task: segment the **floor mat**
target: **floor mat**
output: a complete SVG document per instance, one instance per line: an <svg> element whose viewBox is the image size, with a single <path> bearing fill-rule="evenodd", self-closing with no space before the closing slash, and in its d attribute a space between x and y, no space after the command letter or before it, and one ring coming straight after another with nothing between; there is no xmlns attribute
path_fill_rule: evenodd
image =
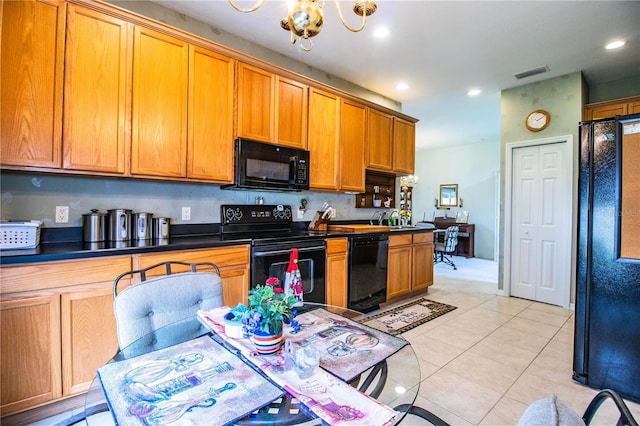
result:
<svg viewBox="0 0 640 426"><path fill-rule="evenodd" d="M449 312L457 308L456 307L422 298L412 302L363 319L358 321L369 326L381 330L393 335L402 333Z"/></svg>

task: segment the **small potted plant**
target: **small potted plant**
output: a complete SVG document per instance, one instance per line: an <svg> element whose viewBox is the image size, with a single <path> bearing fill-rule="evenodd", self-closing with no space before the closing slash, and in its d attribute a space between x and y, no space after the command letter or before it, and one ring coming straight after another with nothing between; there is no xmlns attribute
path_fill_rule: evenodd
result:
<svg viewBox="0 0 640 426"><path fill-rule="evenodd" d="M250 290L247 304L240 304L233 308L228 315L241 318L244 332L248 336L255 346L257 351L262 354L269 354L277 352L283 344L282 330L284 322L291 323L296 330L295 313L292 309L297 300L291 292L286 293L280 286L279 278L271 277L266 280L266 285L257 285L254 289Z"/></svg>

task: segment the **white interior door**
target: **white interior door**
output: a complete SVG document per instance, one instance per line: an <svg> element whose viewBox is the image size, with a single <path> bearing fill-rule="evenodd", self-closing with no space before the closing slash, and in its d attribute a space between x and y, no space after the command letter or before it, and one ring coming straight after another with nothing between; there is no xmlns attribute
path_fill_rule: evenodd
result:
<svg viewBox="0 0 640 426"><path fill-rule="evenodd" d="M566 297L569 288L571 232L570 228L571 194L570 180L566 166L565 149L562 142L518 148L513 150L513 161L511 209L512 215L510 286L511 295L528 299L562 306L566 304Z"/></svg>

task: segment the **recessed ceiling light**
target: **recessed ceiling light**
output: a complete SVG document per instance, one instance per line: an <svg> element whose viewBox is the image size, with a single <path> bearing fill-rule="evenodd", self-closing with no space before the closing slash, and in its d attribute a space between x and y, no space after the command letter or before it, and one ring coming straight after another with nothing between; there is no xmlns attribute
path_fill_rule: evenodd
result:
<svg viewBox="0 0 640 426"><path fill-rule="evenodd" d="M477 96L482 93L480 89L472 89L467 92L468 97L469 96Z"/></svg>
<svg viewBox="0 0 640 426"><path fill-rule="evenodd" d="M409 87L407 83L401 82L402 83L398 83L396 87L396 90L402 91L406 91Z"/></svg>
<svg viewBox="0 0 640 426"><path fill-rule="evenodd" d="M609 43L604 47L609 50L619 48L625 45L627 43L623 40L616 40Z"/></svg>
<svg viewBox="0 0 640 426"><path fill-rule="evenodd" d="M384 27L378 27L374 32L374 36L377 38L384 38L388 36L389 36L390 32L388 28Z"/></svg>

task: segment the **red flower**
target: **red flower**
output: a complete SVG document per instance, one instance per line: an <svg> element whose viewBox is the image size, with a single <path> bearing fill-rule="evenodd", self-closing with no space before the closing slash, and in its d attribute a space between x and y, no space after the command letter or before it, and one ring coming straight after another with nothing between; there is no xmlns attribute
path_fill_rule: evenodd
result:
<svg viewBox="0 0 640 426"><path fill-rule="evenodd" d="M274 290L273 288L274 293L278 294L279 293L284 293L284 290L282 288L278 287L274 287Z"/></svg>
<svg viewBox="0 0 640 426"><path fill-rule="evenodd" d="M277 277L270 277L266 280L266 284L270 286L274 286L279 284L280 281L279 280Z"/></svg>

